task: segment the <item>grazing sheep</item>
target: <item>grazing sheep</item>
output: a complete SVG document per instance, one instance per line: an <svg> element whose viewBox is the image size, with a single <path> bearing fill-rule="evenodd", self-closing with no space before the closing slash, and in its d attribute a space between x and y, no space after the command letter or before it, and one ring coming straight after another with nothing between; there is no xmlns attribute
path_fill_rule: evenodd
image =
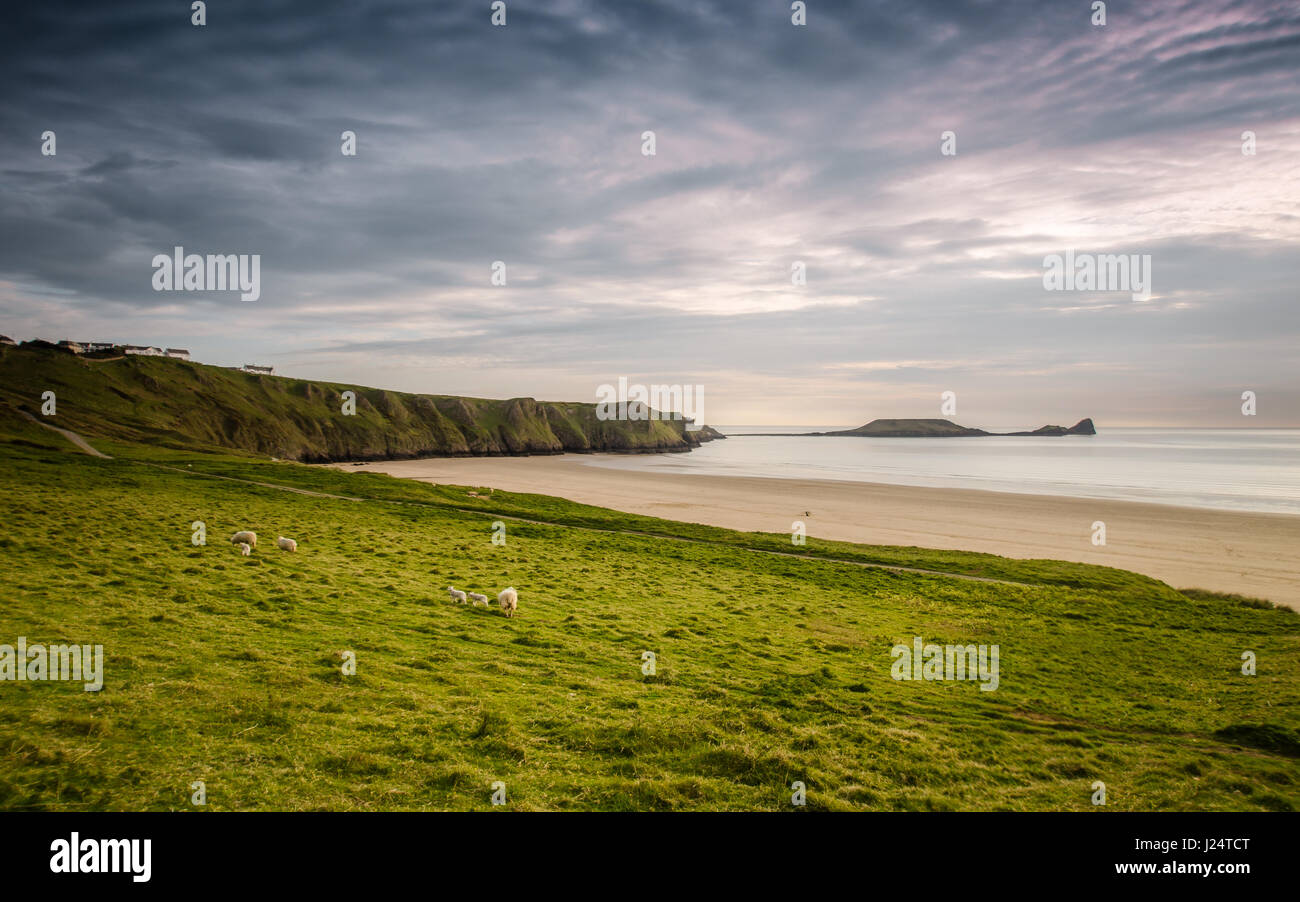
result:
<svg viewBox="0 0 1300 902"><path fill-rule="evenodd" d="M517 610L518 595L515 588L510 587L503 590L498 597L498 601L503 611L507 617L512 617Z"/></svg>
<svg viewBox="0 0 1300 902"><path fill-rule="evenodd" d="M463 604L467 602L467 598L466 593L449 586L448 589L448 593L452 600Z"/></svg>
<svg viewBox="0 0 1300 902"><path fill-rule="evenodd" d="M489 600L487 596L479 593L469 592L468 597L473 603L476 606L482 605L487 607Z"/></svg>
<svg viewBox="0 0 1300 902"><path fill-rule="evenodd" d="M284 550L292 552L296 551L297 546L297 542L292 539L281 536L277 538L277 547Z"/></svg>
<svg viewBox="0 0 1300 902"><path fill-rule="evenodd" d="M257 542L257 538L255 533L251 531L239 531L231 537L231 542L237 544L242 543L246 543L255 549Z"/></svg>
<svg viewBox="0 0 1300 902"><path fill-rule="evenodd" d="M239 546L242 556L249 556L251 552L251 546L247 543L240 543Z"/></svg>

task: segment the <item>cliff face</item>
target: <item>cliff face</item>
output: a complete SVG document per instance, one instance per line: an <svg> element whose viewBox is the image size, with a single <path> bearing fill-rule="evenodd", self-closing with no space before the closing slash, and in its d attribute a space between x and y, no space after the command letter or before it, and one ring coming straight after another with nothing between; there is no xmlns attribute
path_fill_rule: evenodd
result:
<svg viewBox="0 0 1300 902"><path fill-rule="evenodd" d="M502 455L596 451L651 452L688 451L703 442L725 437L708 427L689 432L680 420L600 421L594 404L541 402L531 398L496 400L417 394L248 373L165 358L130 357L108 360L88 359L50 349L21 346L0 349L0 398L36 413L44 390L56 391L58 424L88 434L177 448L223 447L304 462L321 462L437 456ZM344 391L355 393L355 414L343 414Z"/></svg>

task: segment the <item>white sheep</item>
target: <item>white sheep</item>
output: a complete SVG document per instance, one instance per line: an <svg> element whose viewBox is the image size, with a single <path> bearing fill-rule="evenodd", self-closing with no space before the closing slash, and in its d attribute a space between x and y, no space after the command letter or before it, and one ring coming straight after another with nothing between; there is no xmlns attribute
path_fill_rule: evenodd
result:
<svg viewBox="0 0 1300 902"><path fill-rule="evenodd" d="M498 597L498 601L503 611L507 617L512 617L517 610L518 596L515 588L510 587L503 590Z"/></svg>
<svg viewBox="0 0 1300 902"><path fill-rule="evenodd" d="M489 602L488 596L479 593L471 592L468 594L468 598L472 601L475 606L487 606Z"/></svg>
<svg viewBox="0 0 1300 902"><path fill-rule="evenodd" d="M277 538L277 547L284 550L292 552L296 551L297 546L297 542L292 539L281 536Z"/></svg>
<svg viewBox="0 0 1300 902"><path fill-rule="evenodd" d="M255 549L257 542L257 537L255 533L251 531L241 531L234 534L231 538L231 542L237 544L246 543Z"/></svg>
<svg viewBox="0 0 1300 902"><path fill-rule="evenodd" d="M251 552L251 546L247 543L240 543L239 545L240 551L243 556L249 556Z"/></svg>
<svg viewBox="0 0 1300 902"><path fill-rule="evenodd" d="M458 602L463 604L467 602L467 598L466 593L453 587L449 586L448 591L449 595L453 601Z"/></svg>

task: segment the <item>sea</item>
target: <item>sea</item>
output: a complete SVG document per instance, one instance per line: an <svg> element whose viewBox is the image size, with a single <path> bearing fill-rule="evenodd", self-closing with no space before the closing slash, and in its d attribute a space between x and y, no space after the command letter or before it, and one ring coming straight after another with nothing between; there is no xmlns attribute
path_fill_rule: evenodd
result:
<svg viewBox="0 0 1300 902"><path fill-rule="evenodd" d="M830 480L986 490L1029 494L1129 500L1187 507L1300 515L1300 429L1100 428L1095 436L927 438L878 438L814 436L768 436L755 433L832 431L850 426L741 426L715 426L730 438L705 444L689 453L650 455L598 455L585 459L589 465L630 470L727 476Z"/></svg>

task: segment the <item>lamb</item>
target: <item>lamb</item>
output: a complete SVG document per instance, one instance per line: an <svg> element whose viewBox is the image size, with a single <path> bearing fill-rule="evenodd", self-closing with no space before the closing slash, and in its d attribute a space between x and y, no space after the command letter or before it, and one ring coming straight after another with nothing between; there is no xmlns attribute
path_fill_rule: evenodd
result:
<svg viewBox="0 0 1300 902"><path fill-rule="evenodd" d="M471 592L468 593L468 597L473 603L476 606L482 605L487 607L489 600L487 596L479 593Z"/></svg>
<svg viewBox="0 0 1300 902"><path fill-rule="evenodd" d="M251 531L241 531L234 534L231 538L231 542L237 544L246 543L255 549L257 542L257 538L255 533Z"/></svg>
<svg viewBox="0 0 1300 902"><path fill-rule="evenodd" d="M464 604L467 603L467 598L466 593L453 587L449 586L448 591L449 595L453 601Z"/></svg>
<svg viewBox="0 0 1300 902"><path fill-rule="evenodd" d="M517 606L518 598L516 589L512 586L503 590L498 597L498 601L503 611L507 617L512 617L517 610Z"/></svg>
<svg viewBox="0 0 1300 902"><path fill-rule="evenodd" d="M277 547L284 550L292 552L296 551L297 546L297 542L292 539L281 536L277 538Z"/></svg>
<svg viewBox="0 0 1300 902"><path fill-rule="evenodd" d="M242 556L249 556L251 552L251 546L247 543L240 543L239 546Z"/></svg>

